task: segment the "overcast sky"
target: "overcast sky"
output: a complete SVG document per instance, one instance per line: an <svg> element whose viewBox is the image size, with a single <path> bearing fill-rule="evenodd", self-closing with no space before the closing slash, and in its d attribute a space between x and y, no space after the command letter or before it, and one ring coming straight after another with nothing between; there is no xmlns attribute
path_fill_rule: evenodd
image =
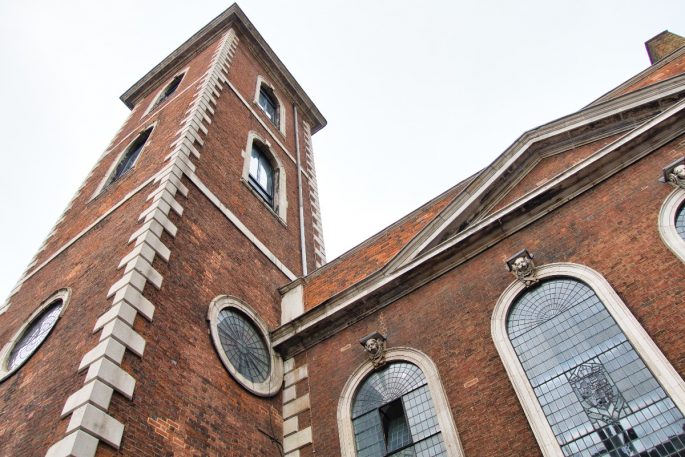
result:
<svg viewBox="0 0 685 457"><path fill-rule="evenodd" d="M411 1L269 1L243 0L241 7L328 119L329 125L313 137L328 257L329 261L466 177L486 166L523 132L577 110L649 65L643 42L665 29L685 35L685 1L660 1ZM0 132L4 170L0 186L0 303L5 298L58 217L127 115L127 110L117 97L185 40L231 4L219 1L121 0L114 2L90 1L0 0L0 100Z"/></svg>

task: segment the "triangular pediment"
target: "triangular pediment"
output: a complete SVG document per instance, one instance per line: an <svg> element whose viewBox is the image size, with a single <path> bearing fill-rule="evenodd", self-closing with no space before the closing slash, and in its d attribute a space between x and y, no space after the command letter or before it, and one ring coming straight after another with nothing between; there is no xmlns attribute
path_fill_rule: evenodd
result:
<svg viewBox="0 0 685 457"><path fill-rule="evenodd" d="M574 178L570 174L578 172L587 166L596 166L595 157L610 157L620 163L620 155L606 154L610 150L624 147L625 141L637 141L637 137L644 138L644 130L663 117L664 112L679 106L685 92L685 74L672 79L617 98L601 104L590 106L576 113L525 133L489 166L482 171L440 214L408 243L405 247L385 268L387 274L438 248L443 244L487 219L513 208L523 200L532 198L540 189L554 185L560 180L569 179L569 187ZM541 201L531 203L545 206L550 202ZM602 162L602 166L611 166Z"/></svg>

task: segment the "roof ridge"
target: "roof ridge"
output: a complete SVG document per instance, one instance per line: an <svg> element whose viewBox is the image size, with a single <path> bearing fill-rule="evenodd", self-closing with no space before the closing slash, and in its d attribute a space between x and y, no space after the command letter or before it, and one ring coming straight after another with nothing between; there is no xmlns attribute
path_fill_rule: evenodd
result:
<svg viewBox="0 0 685 457"><path fill-rule="evenodd" d="M329 262L312 271L307 275L302 278L306 281L309 278L318 274L328 269L328 267L338 263L348 257L362 248L367 246L395 227L400 225L438 201L460 186L465 186L479 174L483 170L480 170L457 183L403 216L399 219L395 221L341 254ZM460 193L456 193L451 199L455 199ZM439 213L434 217L438 217Z"/></svg>

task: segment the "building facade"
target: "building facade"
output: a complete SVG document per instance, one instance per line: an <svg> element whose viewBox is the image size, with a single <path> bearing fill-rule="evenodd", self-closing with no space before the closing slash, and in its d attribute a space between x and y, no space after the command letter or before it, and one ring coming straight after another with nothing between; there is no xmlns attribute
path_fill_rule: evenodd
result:
<svg viewBox="0 0 685 457"><path fill-rule="evenodd" d="M685 286L685 39L665 31L646 43L652 66L577 112L527 132L490 165L336 259L326 264L311 136L326 125L325 118L238 7L234 4L161 62L121 97L132 113L91 172L0 311L0 455L17 456L198 455L263 456L685 456L685 319L682 312Z"/></svg>

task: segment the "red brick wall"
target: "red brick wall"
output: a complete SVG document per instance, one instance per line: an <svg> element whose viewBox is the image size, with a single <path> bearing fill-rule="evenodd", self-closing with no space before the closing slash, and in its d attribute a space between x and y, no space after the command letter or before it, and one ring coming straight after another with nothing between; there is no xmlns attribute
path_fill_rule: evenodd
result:
<svg viewBox="0 0 685 457"><path fill-rule="evenodd" d="M409 346L425 352L437 365L466 454L480 456L540 456L537 444L491 339L490 322L494 306L500 295L514 278L506 271L505 259L523 248L530 249L539 265L555 262L571 262L589 266L603 274L681 376L685 371L685 318L681 312L684 298L685 268L660 240L656 216L672 187L658 181L662 167L685 154L685 142L682 137L586 193L425 286L307 351L315 455L339 456L339 444L336 409L343 386L353 370L366 359L357 340L376 329L387 335L389 347Z"/></svg>

